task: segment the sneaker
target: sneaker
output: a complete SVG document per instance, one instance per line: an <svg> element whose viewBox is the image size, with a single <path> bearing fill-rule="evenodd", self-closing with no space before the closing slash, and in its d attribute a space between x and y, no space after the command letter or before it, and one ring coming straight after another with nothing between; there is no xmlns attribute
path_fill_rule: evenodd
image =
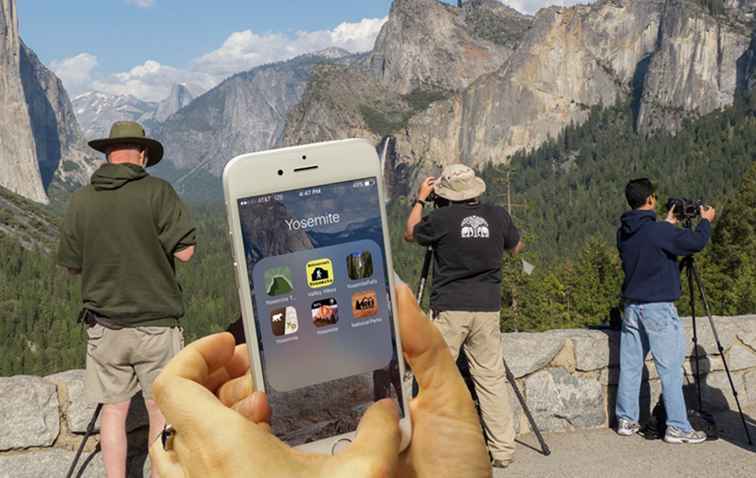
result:
<svg viewBox="0 0 756 478"><path fill-rule="evenodd" d="M693 430L688 432L684 432L674 427L667 426L664 441L668 443L677 444L685 444L683 443L697 444L706 441L707 437L706 432Z"/></svg>
<svg viewBox="0 0 756 478"><path fill-rule="evenodd" d="M616 431L618 435L625 436L631 436L637 433L640 429L640 425L636 422L631 421L620 417Z"/></svg>
<svg viewBox="0 0 756 478"><path fill-rule="evenodd" d="M493 459L491 463L494 468L504 469L505 468L512 464L513 460L505 460Z"/></svg>

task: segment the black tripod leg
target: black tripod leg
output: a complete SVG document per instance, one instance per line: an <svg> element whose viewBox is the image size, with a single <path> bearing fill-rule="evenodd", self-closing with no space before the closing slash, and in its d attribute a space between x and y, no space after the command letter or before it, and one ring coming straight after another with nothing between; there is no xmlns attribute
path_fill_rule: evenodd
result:
<svg viewBox="0 0 756 478"><path fill-rule="evenodd" d="M91 419L88 425L84 436L67 473L65 478L71 478L80 458L86 443L93 432L98 418L102 408L102 404L98 403ZM94 453L85 462L82 469L87 465Z"/></svg>
<svg viewBox="0 0 756 478"><path fill-rule="evenodd" d="M694 264L692 262L690 269L701 296L705 312L708 318L711 329L714 336L717 347L724 366L726 373L739 413L746 435L749 445L753 445L753 443L748 427L733 380L728 366L723 347L719 338L708 303L702 283Z"/></svg>
<svg viewBox="0 0 756 478"><path fill-rule="evenodd" d="M683 267L685 267L688 284L693 334L694 356L694 365L695 381L697 397L697 410L702 413L702 390L700 378L699 351L697 333L695 298L693 267L693 257L688 257L683 260Z"/></svg>
<svg viewBox="0 0 756 478"><path fill-rule="evenodd" d="M517 386L514 376L504 360L504 366L507 379L512 387L515 394L527 418L532 429L542 448L542 451L545 456L551 455L551 451L544 439L529 409L525 400Z"/></svg>

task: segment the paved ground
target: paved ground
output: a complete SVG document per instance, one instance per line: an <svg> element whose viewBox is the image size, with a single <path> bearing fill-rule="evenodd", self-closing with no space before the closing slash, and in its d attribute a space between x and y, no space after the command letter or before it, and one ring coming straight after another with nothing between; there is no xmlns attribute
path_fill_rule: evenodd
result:
<svg viewBox="0 0 756 478"><path fill-rule="evenodd" d="M608 429L578 432L546 434L545 439L553 453L548 457L541 455L535 435L527 435L520 438L514 464L505 470L495 472L495 478L512 477L544 478L551 477L660 477L696 477L715 478L756 477L756 447L748 445L739 415L729 412L717 416L717 424L723 438L698 445L671 445L658 440L648 441L639 436L620 437ZM756 405L744 410L751 436L756 441Z"/></svg>

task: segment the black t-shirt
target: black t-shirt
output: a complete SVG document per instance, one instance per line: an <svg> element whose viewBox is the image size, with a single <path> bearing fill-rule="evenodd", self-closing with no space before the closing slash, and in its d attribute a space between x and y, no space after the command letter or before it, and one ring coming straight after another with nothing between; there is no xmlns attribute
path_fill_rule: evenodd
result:
<svg viewBox="0 0 756 478"><path fill-rule="evenodd" d="M438 311L499 311L501 307L501 270L503 253L518 245L520 234L506 210L500 207L483 204L452 204L435 210L415 226L414 235L417 242L424 246L434 246L434 268L431 297L431 309Z"/></svg>

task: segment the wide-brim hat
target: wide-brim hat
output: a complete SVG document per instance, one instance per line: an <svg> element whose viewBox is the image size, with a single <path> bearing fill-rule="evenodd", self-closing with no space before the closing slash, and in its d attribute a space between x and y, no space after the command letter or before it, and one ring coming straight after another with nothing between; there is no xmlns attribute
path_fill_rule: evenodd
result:
<svg viewBox="0 0 756 478"><path fill-rule="evenodd" d="M164 153L164 149L161 143L153 139L147 137L144 129L139 123L130 121L119 121L112 124L109 138L97 139L88 142L89 146L98 151L107 154L109 148L115 145L138 145L146 148L147 160L146 167L153 166L160 162Z"/></svg>
<svg viewBox="0 0 756 478"><path fill-rule="evenodd" d="M434 186L435 193L439 196L450 201L464 201L481 196L486 190L485 182L480 178L476 176L474 171L469 167L462 164L452 164L444 168L440 177L437 181Z"/></svg>

